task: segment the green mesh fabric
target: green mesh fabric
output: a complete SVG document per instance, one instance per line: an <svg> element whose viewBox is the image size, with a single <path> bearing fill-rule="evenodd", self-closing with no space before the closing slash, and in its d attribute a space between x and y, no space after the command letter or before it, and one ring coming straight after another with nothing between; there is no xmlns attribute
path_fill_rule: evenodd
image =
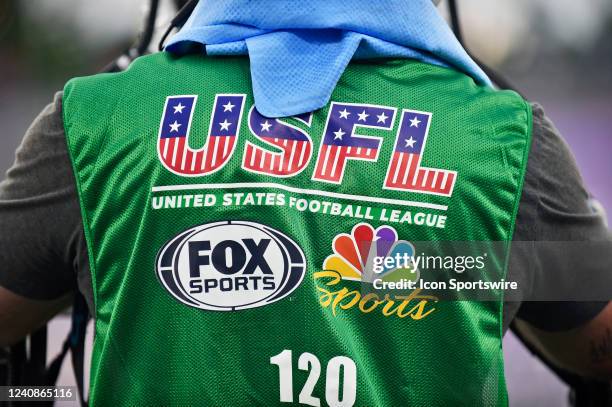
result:
<svg viewBox="0 0 612 407"><path fill-rule="evenodd" d="M297 211L285 206L214 207L153 209L153 186L272 182L289 187L448 206L445 228L393 223L400 239L415 241L511 241L530 141L531 117L530 106L517 95L476 86L471 79L455 71L407 60L389 60L349 64L332 96L333 101L373 104L433 113L423 166L457 171L458 176L452 197L382 189L400 118L391 130L367 129L359 132L384 138L377 162L350 160L340 185L315 181L312 176L329 106L314 113L311 128L296 120L290 123L309 132L315 152L306 169L295 177L277 178L247 172L240 167L246 141L261 145L249 131L246 114L253 103L247 58L214 58L196 55L177 58L161 53L137 59L126 72L73 79L66 85L63 105L65 129L77 183L90 261L96 310L90 396L92 405L208 405L241 406L282 404L279 397L279 369L269 359L287 349L293 352L293 397L296 405L310 372L296 368L298 355L311 352L321 363L321 374L311 393L322 405L333 404L326 394L326 366L333 357L346 356L357 364L356 406L507 405L501 338L501 298L494 302L437 302L434 313L422 319L383 314L383 303L370 313L344 302L334 310L321 304L321 280L315 277L332 251L332 239L364 221L376 228L385 222ZM187 306L174 299L156 277L156 255L167 242L192 226L227 220L261 222L289 236L304 251L308 267L303 281L289 297L265 306L230 312L207 311ZM157 155L160 120L167 95L199 95L188 143L195 149L205 144L215 94L247 94L244 116L234 155L221 171L198 177L182 177L164 168ZM360 282L343 280L332 289L360 290ZM252 191L282 192L269 185ZM507 251L497 260L506 265Z"/></svg>

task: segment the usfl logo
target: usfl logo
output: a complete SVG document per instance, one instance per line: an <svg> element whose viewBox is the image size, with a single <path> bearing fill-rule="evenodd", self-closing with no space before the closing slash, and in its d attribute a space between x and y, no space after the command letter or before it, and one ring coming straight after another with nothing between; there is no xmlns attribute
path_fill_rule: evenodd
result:
<svg viewBox="0 0 612 407"><path fill-rule="evenodd" d="M384 259L391 258L414 258L415 248L410 242L403 240L398 240L398 235L395 229L389 226L381 226L375 229L369 224L362 223L355 226L350 234L344 233L337 235L334 239L332 245L334 253L326 258L323 265L323 270L332 270L338 272L344 280L350 280L371 283L376 279L382 279L383 281L418 280L419 272L412 262L405 264L401 262L388 262L393 264L401 263L408 267L385 267Z"/></svg>
<svg viewBox="0 0 612 407"><path fill-rule="evenodd" d="M185 177L199 177L211 175L222 169L234 156L245 110L251 135L242 150L241 169L249 173L262 174L272 177L289 178L300 174L314 160L314 167L311 179L316 182L342 184L345 173L352 161L378 162L385 138L363 134L362 129L377 129L381 131L392 131L399 116L399 123L392 156L381 159L381 165L388 165L382 189L437 195L451 197L458 174L455 171L422 166L433 113L404 109L399 113L397 107L362 104L331 102L324 130L318 148L312 134L313 113L308 113L292 117L300 123L301 128L291 124L285 120L264 117L253 107L246 109L246 94L216 94L208 125L207 140L204 146L194 150L190 145L192 121L202 120L201 114L195 115L198 95L173 95L166 98L160 123L157 147L158 156L164 167L175 174ZM251 140L259 140L256 145ZM197 131L202 132L201 125Z"/></svg>

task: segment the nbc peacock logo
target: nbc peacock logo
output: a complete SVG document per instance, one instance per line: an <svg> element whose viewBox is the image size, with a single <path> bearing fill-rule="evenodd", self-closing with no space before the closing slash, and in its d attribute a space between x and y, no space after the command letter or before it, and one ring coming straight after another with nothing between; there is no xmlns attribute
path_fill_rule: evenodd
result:
<svg viewBox="0 0 612 407"><path fill-rule="evenodd" d="M419 277L419 271L414 263L415 249L412 243L404 240L398 240L398 234L393 227L384 225L375 229L370 225L363 222L354 226L351 234L343 233L336 236L332 243L333 254L326 258L323 265L323 270L333 270L340 274L342 279L370 283L380 278L383 282L401 281L417 281Z"/></svg>
<svg viewBox="0 0 612 407"><path fill-rule="evenodd" d="M323 262L323 270L313 274L316 283L321 307L330 309L335 317L340 312L356 309L365 314L378 313L385 317L408 318L419 320L428 316L436 309L432 306L437 302L438 297L421 294L420 288L405 290L399 294L378 292L370 288L380 281L387 283L398 282L419 281L419 270L414 264L415 248L410 242L398 239L398 235L395 229L386 225L375 228L365 222L354 226L351 232L338 234L332 241L333 254L329 255ZM368 285L365 287L356 286L356 281Z"/></svg>

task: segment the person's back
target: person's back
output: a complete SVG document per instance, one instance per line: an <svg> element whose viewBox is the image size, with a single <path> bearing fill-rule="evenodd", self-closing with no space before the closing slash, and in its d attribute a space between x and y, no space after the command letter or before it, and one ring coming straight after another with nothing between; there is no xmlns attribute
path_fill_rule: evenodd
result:
<svg viewBox="0 0 612 407"><path fill-rule="evenodd" d="M165 404L273 405L279 401L337 405L503 404L506 398L501 347L501 300L486 302L442 301L417 289L391 291L372 288L373 281L414 281L414 270L397 264L378 275L372 273L375 258L418 255L423 241L465 241L510 242L531 138L530 107L518 95L476 85L472 79L457 71L408 60L365 61L349 65L326 107L311 114L277 120L261 116L253 106L248 59L191 55L178 58L161 53L136 60L127 72L72 80L66 87L63 104L66 133L78 185L94 289L96 332L92 371L91 401L96 404L154 402ZM504 249L489 259L488 274L503 276L508 254Z"/></svg>
<svg viewBox="0 0 612 407"><path fill-rule="evenodd" d="M495 90L484 73L466 53L428 0L407 3L388 0L373 13L370 2L319 0L306 9L297 0L286 0L284 10L268 11L278 5L268 1L199 2L188 22L170 41L165 51L135 60L125 72L73 79L30 128L0 191L0 345L13 343L61 309L76 278L96 323L91 375L92 405L275 405L283 403L314 405L507 405L501 338L516 315L523 320L515 325L554 363L580 373L610 377L612 363L597 341L607 341L612 312L606 297L612 240L600 216L594 213L570 153L538 105L529 104L514 92ZM601 241L601 251L581 257L582 276L571 267L575 251L542 251L530 244L548 240ZM565 299L586 273L603 291L601 303L523 303L530 299Z"/></svg>

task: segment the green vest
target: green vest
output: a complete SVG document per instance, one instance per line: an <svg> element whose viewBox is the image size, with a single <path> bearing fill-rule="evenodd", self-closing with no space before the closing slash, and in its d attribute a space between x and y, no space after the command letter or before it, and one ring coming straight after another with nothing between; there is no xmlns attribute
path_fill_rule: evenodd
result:
<svg viewBox="0 0 612 407"><path fill-rule="evenodd" d="M530 106L516 94L480 87L460 72L408 60L385 60L351 63L339 81L328 106L310 114L276 120L263 117L254 109L248 58L178 57L160 53L137 59L126 72L74 79L65 86L63 110L68 146L75 173L91 269L95 306L95 338L92 361L90 395L92 405L201 405L240 406L292 404L342 406L507 405L502 348L502 297L489 301L442 301L420 289L384 292L374 288L375 282L414 280L415 264L389 264L372 271L384 258L420 252L418 242L478 241L503 243L503 250L491 260L505 273L532 132Z"/></svg>

